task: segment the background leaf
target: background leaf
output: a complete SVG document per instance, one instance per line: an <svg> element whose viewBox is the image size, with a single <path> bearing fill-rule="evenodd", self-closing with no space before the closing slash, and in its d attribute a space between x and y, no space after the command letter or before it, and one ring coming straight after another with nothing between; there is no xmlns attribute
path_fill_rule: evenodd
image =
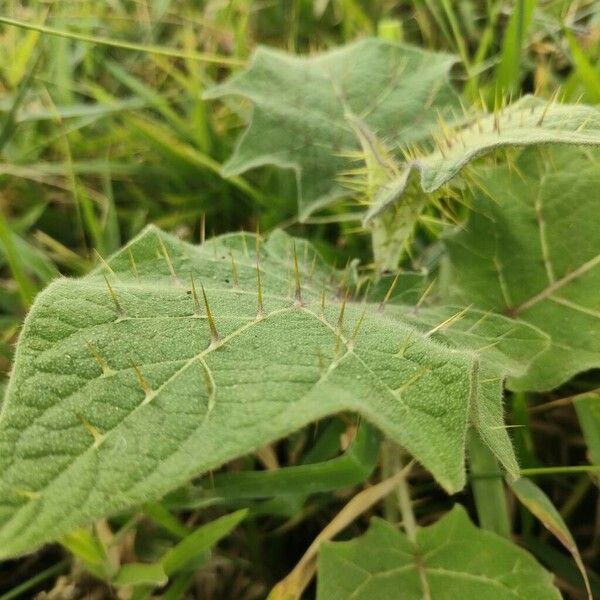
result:
<svg viewBox="0 0 600 600"><path fill-rule="evenodd" d="M250 100L254 107L252 118L233 155L224 166L225 174L236 175L255 167L268 164L295 170L298 184L299 211L301 219L349 192L335 180L342 172L357 165L344 155L361 147L350 120L358 118L374 135L382 135L390 146L405 148L427 141L440 116L448 119L459 106L457 96L448 82L448 72L455 59L451 56L375 39L366 39L314 57L297 57L267 48L258 48L248 68L220 85L206 92L204 98L215 98L231 94L240 95Z"/></svg>
<svg viewBox="0 0 600 600"><path fill-rule="evenodd" d="M412 543L392 525L376 518L365 535L352 541L325 544L320 552L317 599L390 600L397 598L400 589L405 600L471 598L493 598L499 600L512 598L548 600L561 597L550 576L528 553L496 534L478 529L471 523L464 510L459 505L434 525L418 530L416 544Z"/></svg>
<svg viewBox="0 0 600 600"><path fill-rule="evenodd" d="M535 152L526 153L513 169L506 165L481 171L472 212L465 228L447 241L453 270L455 290L460 298L473 302L480 308L498 311L538 327L551 337L553 345L536 359L528 373L509 382L514 390L547 390L557 386L577 373L600 366L600 317L597 300L600 289L600 242L596 227L598 207L596 191L600 185L600 167L597 154L571 149L556 149L550 153L548 161Z"/></svg>
<svg viewBox="0 0 600 600"><path fill-rule="evenodd" d="M593 106L561 104L553 100L546 100L532 96L525 96L513 104L492 113L476 114L469 118L465 118L455 125L447 124L437 136L437 150L408 162L397 178L382 187L365 217L366 224L401 198L412 178L410 173L418 172L422 191L432 193L447 183L474 159L500 148L550 144L587 145L600 145L600 111Z"/></svg>

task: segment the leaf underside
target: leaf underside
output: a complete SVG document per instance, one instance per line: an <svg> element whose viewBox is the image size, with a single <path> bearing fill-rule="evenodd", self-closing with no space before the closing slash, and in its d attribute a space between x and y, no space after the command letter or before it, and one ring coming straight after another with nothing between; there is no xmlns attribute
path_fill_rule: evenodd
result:
<svg viewBox="0 0 600 600"><path fill-rule="evenodd" d="M600 188L600 156L597 151L556 148L543 157L536 151L527 151L514 167L502 166L481 171L478 178L480 188L475 194L473 210L465 229L447 241L454 277L455 299L472 301L476 306L506 314L532 325L547 333L551 340L549 348L537 357L526 375L509 379L510 387L519 390L550 390L582 371L600 367L600 237L597 232L600 215L597 193Z"/></svg>
<svg viewBox="0 0 600 600"><path fill-rule="evenodd" d="M365 536L346 542L326 543L321 550L319 560L318 600L334 599L339 600L390 600L401 597L405 600L420 600L425 597L440 600L493 598L497 600L511 599L534 600L560 599L561 595L552 582L552 576L541 567L532 556L509 541L493 533L476 528L459 505L432 526L418 530L414 544L391 524L379 519L373 519Z"/></svg>
<svg viewBox="0 0 600 600"><path fill-rule="evenodd" d="M0 556L18 555L79 525L164 495L192 478L334 412L353 411L365 417L415 456L449 492L465 485L464 454L467 425L471 422L513 477L518 469L502 419L501 384L515 356L540 353L547 341L534 328L479 311L470 312L453 327L428 329L433 312L409 319L394 305L381 312L377 304L349 302L341 311L340 276L323 263L310 245L275 231L259 248L264 310L257 319L256 236L241 234L222 236L195 247L150 227L96 271L80 279L59 279L39 295L25 323L17 349L14 368L0 418ZM220 340L213 342L200 285L204 287ZM302 305L295 300L293 246L297 252ZM324 289L325 309L320 307Z"/></svg>

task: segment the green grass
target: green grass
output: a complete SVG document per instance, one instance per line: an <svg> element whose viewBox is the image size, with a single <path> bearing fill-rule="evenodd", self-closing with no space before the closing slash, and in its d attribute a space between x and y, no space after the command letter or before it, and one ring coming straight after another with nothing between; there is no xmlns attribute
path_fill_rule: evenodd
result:
<svg viewBox="0 0 600 600"><path fill-rule="evenodd" d="M229 0L57 1L34 3L5 0L0 19L0 363L5 385L20 324L36 293L58 275L80 276L152 222L195 244L205 236L239 230L268 232L278 226L312 239L326 257L336 256L339 267L352 255L370 262L368 237L355 221L340 221L334 208L308 223L298 224L295 186L292 174L265 167L228 180L220 174L248 115L249 106L227 100L219 104L202 100L203 91L244 65L257 43L299 52L330 48L366 35L378 35L456 54L460 59L453 72L466 104L479 103L492 107L501 99L532 92L548 98L558 89L564 101L600 103L600 10L595 0L442 1L424 0L349 0L309 1ZM357 424L343 415L305 429L252 456L245 457L162 502L96 525L94 529L23 559L0 564L0 600L34 597L37 592L74 584L79 598L111 598L107 575L118 561L153 564L166 552L170 562L161 568L175 575L162 598L259 599L292 569L306 548L371 473L371 465L356 464L344 446ZM508 400L508 419L515 427L515 444L525 471L536 479L559 509L574 534L597 591L599 579L592 570L600 558L598 498L595 469L578 467L587 455L572 402L542 405L597 387L597 375L592 372L549 394L516 395ZM558 583L569 597L580 598L583 588L570 557L544 534L526 511L513 506L509 517L531 552L561 575ZM410 484L419 521L429 522L452 503L422 469L416 469ZM129 568L120 581L134 585L132 598L148 598L160 586L161 570ZM486 482L460 500L476 515L482 494L498 494L498 481ZM483 520L506 534L506 516L488 508ZM347 527L346 537L365 531L365 518ZM278 474L262 468L276 464L296 469ZM279 485L290 486L292 493L281 497L272 491ZM423 230L418 243L427 243L435 235ZM234 485L230 473L244 472ZM267 498L259 500L254 485Z"/></svg>

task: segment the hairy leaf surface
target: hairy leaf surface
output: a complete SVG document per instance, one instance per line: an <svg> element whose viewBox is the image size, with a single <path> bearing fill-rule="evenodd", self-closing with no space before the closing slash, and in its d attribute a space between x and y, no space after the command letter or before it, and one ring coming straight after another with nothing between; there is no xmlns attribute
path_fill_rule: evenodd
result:
<svg viewBox="0 0 600 600"><path fill-rule="evenodd" d="M531 328L500 317L480 320L469 334L416 327L392 306L382 312L378 304L341 302L339 279L309 245L276 231L260 248L261 307L257 295L256 236L238 234L216 238L198 247L192 246L150 227L97 271L77 280L59 279L39 296L24 326L0 421L0 555L20 553L90 520L157 498L198 474L255 449L325 415L343 411L358 411L421 461L449 492L463 487L465 440L468 423L472 422L513 477L518 468L502 423L501 376L511 370L509 354L541 351L546 341ZM493 334L514 339L493 358L479 347L492 333L481 331L486 322L493 326ZM217 330L212 332L204 292ZM301 291L296 291L295 255ZM460 347L460 337L474 341Z"/></svg>
<svg viewBox="0 0 600 600"><path fill-rule="evenodd" d="M476 158L501 147L553 144L582 145L600 145L600 110L592 106L561 104L527 95L501 111L475 116L456 126L450 124L437 133L437 150L407 163L399 176L382 187L365 217L368 222L400 199L408 184L413 171L420 173L420 184L423 191L431 193L450 181L463 167Z"/></svg>
<svg viewBox="0 0 600 600"><path fill-rule="evenodd" d="M600 366L600 238L598 234L599 208L597 193L600 188L600 166L597 153L588 154L574 149L555 149L545 161L534 151L525 155L515 169L505 166L482 171L480 179L481 188L475 195L473 210L465 229L447 241L454 272L455 285L461 299L474 303L481 308L495 310L536 326L551 337L552 343L548 350L537 357L528 373L511 381L513 389L545 390L554 388L579 372Z"/></svg>
<svg viewBox="0 0 600 600"><path fill-rule="evenodd" d="M296 170L300 218L349 193L336 180L340 173L357 165L343 154L360 149L360 142L355 132L356 122L363 123L366 129L386 140L390 146L407 147L428 140L440 117L451 118L453 109L459 108L457 96L448 82L448 71L455 61L454 57L376 39L367 39L312 57L298 57L268 48L258 48L248 68L208 92L204 97L213 98L231 94L240 95L250 100L254 106L252 119L235 152L223 168L226 175L238 174L255 167L268 164Z"/></svg>
<svg viewBox="0 0 600 600"><path fill-rule="evenodd" d="M418 530L415 544L386 521L374 518L366 535L352 541L328 543L322 547L319 558L318 599L355 600L390 600L400 597L406 600L472 598L547 600L562 597L552 583L552 576L541 567L532 556L506 539L491 532L480 530L473 525L463 509L457 505L453 510L434 525Z"/></svg>

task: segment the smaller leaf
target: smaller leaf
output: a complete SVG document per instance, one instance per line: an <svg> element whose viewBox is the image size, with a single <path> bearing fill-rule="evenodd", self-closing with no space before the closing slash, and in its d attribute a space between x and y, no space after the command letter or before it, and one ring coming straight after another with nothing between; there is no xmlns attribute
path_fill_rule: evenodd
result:
<svg viewBox="0 0 600 600"><path fill-rule="evenodd" d="M537 517L540 521L565 547L572 555L579 569L584 580L588 596L591 600L592 596L590 586L585 568L575 541L562 517L545 493L532 481L527 478L522 477L517 480L509 483L511 488L521 503L527 507L531 513Z"/></svg>
<svg viewBox="0 0 600 600"><path fill-rule="evenodd" d="M552 581L552 576L539 565L531 555L511 542L491 532L480 530L472 524L463 508L456 504L453 510L432 526L418 530L415 544L391 524L375 518L365 536L350 541L324 544L320 552L317 600L373 600L397 600L402 589L402 600L421 600L428 597L437 600L492 598L496 600L547 600L561 598Z"/></svg>

